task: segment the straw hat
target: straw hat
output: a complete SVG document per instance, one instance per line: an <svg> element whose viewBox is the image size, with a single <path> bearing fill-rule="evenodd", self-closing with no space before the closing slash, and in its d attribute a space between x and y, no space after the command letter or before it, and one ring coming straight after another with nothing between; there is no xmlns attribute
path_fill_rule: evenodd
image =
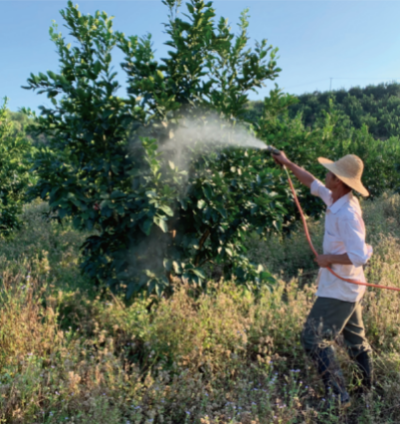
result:
<svg viewBox="0 0 400 424"><path fill-rule="evenodd" d="M369 193L362 183L361 178L364 166L363 162L357 155L349 154L334 162L328 159L319 157L317 161L330 171L338 178L351 188L358 192L364 196L369 196Z"/></svg>

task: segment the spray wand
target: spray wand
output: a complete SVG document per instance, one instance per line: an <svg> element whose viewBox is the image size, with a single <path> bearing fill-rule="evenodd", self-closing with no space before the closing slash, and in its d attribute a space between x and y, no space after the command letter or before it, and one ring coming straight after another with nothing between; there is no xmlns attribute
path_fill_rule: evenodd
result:
<svg viewBox="0 0 400 424"><path fill-rule="evenodd" d="M305 219L305 216L299 201L287 168L283 164L283 169L285 170L288 180L294 199L296 205L299 211L308 243L312 251L317 258L318 253L314 247L310 236L307 223ZM341 276L336 273L329 267L327 267L328 271L332 273L336 277L343 281L353 284L371 287L396 291L400 291L399 287L386 286L347 279ZM282 152L273 146L267 145L265 148L266 151L274 155L278 155Z"/></svg>

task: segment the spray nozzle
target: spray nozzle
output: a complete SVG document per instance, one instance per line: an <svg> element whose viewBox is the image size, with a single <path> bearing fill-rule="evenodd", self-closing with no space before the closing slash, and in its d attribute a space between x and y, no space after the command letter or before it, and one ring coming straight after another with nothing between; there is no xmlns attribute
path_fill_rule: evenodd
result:
<svg viewBox="0 0 400 424"><path fill-rule="evenodd" d="M275 148L274 146L268 145L265 148L266 152L273 154L278 155L281 153L279 149Z"/></svg>

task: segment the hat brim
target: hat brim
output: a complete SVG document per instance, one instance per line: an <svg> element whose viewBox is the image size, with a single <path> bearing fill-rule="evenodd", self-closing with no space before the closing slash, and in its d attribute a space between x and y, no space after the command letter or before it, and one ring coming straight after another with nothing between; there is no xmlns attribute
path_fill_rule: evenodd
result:
<svg viewBox="0 0 400 424"><path fill-rule="evenodd" d="M327 158L319 157L318 162L331 172L338 178L351 188L353 189L365 197L369 196L368 190L363 186L362 182L351 177L344 175L340 168L339 170L333 161Z"/></svg>

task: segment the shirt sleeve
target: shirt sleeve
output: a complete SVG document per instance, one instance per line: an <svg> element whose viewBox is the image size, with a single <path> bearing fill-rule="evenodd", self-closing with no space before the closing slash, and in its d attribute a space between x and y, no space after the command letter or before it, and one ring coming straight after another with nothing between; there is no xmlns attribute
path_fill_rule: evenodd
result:
<svg viewBox="0 0 400 424"><path fill-rule="evenodd" d="M325 185L320 181L316 179L312 182L312 183L310 187L311 193L312 195L320 197L328 207L332 205L332 200L331 191L325 187Z"/></svg>
<svg viewBox="0 0 400 424"><path fill-rule="evenodd" d="M358 267L366 264L372 255L373 251L372 246L365 243L365 233L359 220L355 219L342 219L338 221L339 233L343 241L350 260L354 266Z"/></svg>

